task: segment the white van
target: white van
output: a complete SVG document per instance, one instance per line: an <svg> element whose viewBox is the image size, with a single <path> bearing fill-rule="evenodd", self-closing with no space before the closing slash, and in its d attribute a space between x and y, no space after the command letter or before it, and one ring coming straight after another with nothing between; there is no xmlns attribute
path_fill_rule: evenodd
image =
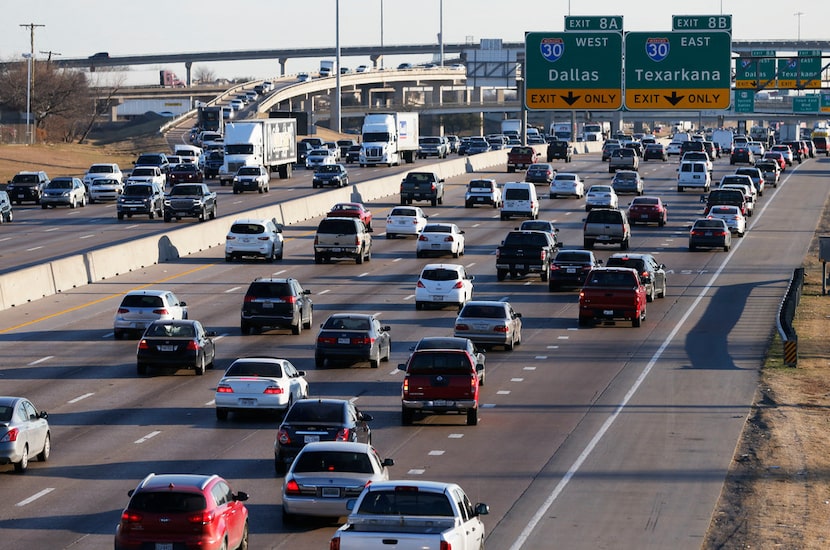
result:
<svg viewBox="0 0 830 550"><path fill-rule="evenodd" d="M528 182L508 182L503 185L502 192L502 206L500 214L500 220L509 220L512 216L525 217L532 219L538 219L539 209L539 201L536 191L535 184Z"/></svg>
<svg viewBox="0 0 830 550"><path fill-rule="evenodd" d="M184 162L198 163L198 160L202 153L202 149L195 146L183 144L177 144L174 148L174 155L182 157Z"/></svg>
<svg viewBox="0 0 830 550"><path fill-rule="evenodd" d="M711 173L705 161L682 161L678 169L677 184L677 188L678 192L682 192L687 188L691 188L702 189L708 193L711 186Z"/></svg>

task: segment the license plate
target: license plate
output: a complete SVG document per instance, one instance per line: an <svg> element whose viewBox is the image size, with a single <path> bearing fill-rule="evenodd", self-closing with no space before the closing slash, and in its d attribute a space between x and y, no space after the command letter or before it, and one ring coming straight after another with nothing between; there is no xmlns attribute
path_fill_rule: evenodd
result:
<svg viewBox="0 0 830 550"><path fill-rule="evenodd" d="M304 438L304 443L309 443L321 441L319 435L305 435Z"/></svg>
<svg viewBox="0 0 830 550"><path fill-rule="evenodd" d="M480 202L484 202L486 198L484 197L476 197L476 201Z"/></svg>
<svg viewBox="0 0 830 550"><path fill-rule="evenodd" d="M338 338L337 341L338 344L349 344L351 343L351 339L349 338Z"/></svg>
<svg viewBox="0 0 830 550"><path fill-rule="evenodd" d="M159 346L158 347L159 351L167 352L171 352L176 350L176 346L170 345L161 345Z"/></svg>
<svg viewBox="0 0 830 550"><path fill-rule="evenodd" d="M607 316L612 316L614 313L614 311L612 310L603 310L603 314Z"/></svg>
<svg viewBox="0 0 830 550"><path fill-rule="evenodd" d="M434 301L438 302L443 301L443 296L439 296L433 295L432 297L433 301Z"/></svg>
<svg viewBox="0 0 830 550"><path fill-rule="evenodd" d="M569 274L574 274L576 273L576 269L574 268L567 268L566 272Z"/></svg>
<svg viewBox="0 0 830 550"><path fill-rule="evenodd" d="M437 244L431 244L431 246L433 249L437 249L440 248L441 245L436 243Z"/></svg>
<svg viewBox="0 0 830 550"><path fill-rule="evenodd" d="M649 215L647 214L641 214L640 217L641 219L645 219L649 217Z"/></svg>
<svg viewBox="0 0 830 550"><path fill-rule="evenodd" d="M155 543L154 549L157 550L173 550L173 543Z"/></svg>
<svg viewBox="0 0 830 550"><path fill-rule="evenodd" d="M515 267L517 270L521 270L525 269L525 265L523 264L516 264Z"/></svg>
<svg viewBox="0 0 830 550"><path fill-rule="evenodd" d="M712 236L713 234L713 232L711 231L705 231L704 234L706 236Z"/></svg>
<svg viewBox="0 0 830 550"><path fill-rule="evenodd" d="M447 402L448 403L446 400L436 400L432 403L436 406L447 406Z"/></svg>
<svg viewBox="0 0 830 550"><path fill-rule="evenodd" d="M340 498L340 488L330 488L324 487L321 492L321 496L327 498Z"/></svg>
<svg viewBox="0 0 830 550"><path fill-rule="evenodd" d="M246 406L250 407L252 406L256 406L257 402L257 400L253 398L240 398L237 403L241 406Z"/></svg>
<svg viewBox="0 0 830 550"><path fill-rule="evenodd" d="M338 248L340 247L336 248L331 248L330 251L333 252L337 253L342 252L342 248Z"/></svg>
<svg viewBox="0 0 830 550"><path fill-rule="evenodd" d="M243 244L244 243L248 243L252 242L252 239L244 237L242 239Z"/></svg>
<svg viewBox="0 0 830 550"><path fill-rule="evenodd" d="M487 330L487 325L485 324L478 324L473 327L478 331L483 331Z"/></svg>
<svg viewBox="0 0 830 550"><path fill-rule="evenodd" d="M270 309L274 307L274 304L271 302L263 302L262 305L263 309Z"/></svg>
<svg viewBox="0 0 830 550"><path fill-rule="evenodd" d="M610 240L610 236L606 235L600 235L599 237L598 235L598 240Z"/></svg>

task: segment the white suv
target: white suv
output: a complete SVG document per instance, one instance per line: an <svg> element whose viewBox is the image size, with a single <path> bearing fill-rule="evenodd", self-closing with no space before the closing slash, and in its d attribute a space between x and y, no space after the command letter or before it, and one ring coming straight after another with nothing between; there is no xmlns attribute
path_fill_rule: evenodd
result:
<svg viewBox="0 0 830 550"><path fill-rule="evenodd" d="M282 259L284 241L282 233L282 227L273 219L239 219L234 221L226 237L225 252L225 261L230 262L239 257L260 257L269 262Z"/></svg>
<svg viewBox="0 0 830 550"><path fill-rule="evenodd" d="M99 163L95 164L92 164L86 173L83 178L83 183L89 188L93 180L99 178L104 177L118 180L119 182L123 182L124 178L123 174L118 164L112 163Z"/></svg>
<svg viewBox="0 0 830 550"><path fill-rule="evenodd" d="M151 323L157 320L179 320L188 318L186 303L178 299L173 292L161 290L141 290L128 292L123 298L116 312L114 319L114 336L116 340L124 338L128 334L136 333L140 336Z"/></svg>
<svg viewBox="0 0 830 550"><path fill-rule="evenodd" d="M473 289L473 276L468 275L464 266L455 264L428 264L423 269L416 285L415 297L417 310L423 309L427 303L443 307L450 305L459 309L472 299Z"/></svg>

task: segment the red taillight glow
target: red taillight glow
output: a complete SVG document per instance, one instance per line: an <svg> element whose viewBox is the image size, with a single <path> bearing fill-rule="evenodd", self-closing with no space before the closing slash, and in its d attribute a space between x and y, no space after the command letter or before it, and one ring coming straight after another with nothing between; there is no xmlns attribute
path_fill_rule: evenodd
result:
<svg viewBox="0 0 830 550"><path fill-rule="evenodd" d="M291 479L286 483L285 488L285 494L298 495L300 494L300 490L299 486L295 480Z"/></svg>
<svg viewBox="0 0 830 550"><path fill-rule="evenodd" d="M280 299L284 302L289 304L293 304L297 302L297 297L293 296L284 296Z"/></svg>
<svg viewBox="0 0 830 550"><path fill-rule="evenodd" d="M320 336L316 341L320 344L335 344L337 340L335 337L328 337Z"/></svg>
<svg viewBox="0 0 830 550"><path fill-rule="evenodd" d="M17 440L19 433L19 428L11 428L1 439L0 437L0 442L13 442Z"/></svg>
<svg viewBox="0 0 830 550"><path fill-rule="evenodd" d="M425 235L421 234L418 239L420 241L428 241L428 239Z"/></svg>
<svg viewBox="0 0 830 550"><path fill-rule="evenodd" d="M455 325L455 330L463 331L470 330L468 325L466 324L460 323Z"/></svg>
<svg viewBox="0 0 830 550"><path fill-rule="evenodd" d="M280 444L284 445L288 445L292 442L289 434L287 430L283 428L279 430L277 438Z"/></svg>
<svg viewBox="0 0 830 550"><path fill-rule="evenodd" d="M243 300L245 303L249 303L253 302L257 300L257 297L252 295L246 295Z"/></svg>
<svg viewBox="0 0 830 550"><path fill-rule="evenodd" d="M463 286L463 285L462 281L457 281L453 288L458 289L462 288Z"/></svg>
<svg viewBox="0 0 830 550"><path fill-rule="evenodd" d="M192 514L188 516L188 522L192 524L207 525L213 522L215 518L215 513L212 511L208 512L203 512Z"/></svg>
<svg viewBox="0 0 830 550"><path fill-rule="evenodd" d="M408 395L409 391L409 379L405 378L402 385L402 392L404 396Z"/></svg>
<svg viewBox="0 0 830 550"><path fill-rule="evenodd" d="M336 536L330 540L330 546L329 550L340 550L340 540L339 536Z"/></svg>
<svg viewBox="0 0 830 550"><path fill-rule="evenodd" d="M200 347L197 341L193 340L189 340L186 346L186 350L191 351L197 351L201 348Z"/></svg>
<svg viewBox="0 0 830 550"><path fill-rule="evenodd" d="M444 237L444 242L452 242L454 241L454 237L451 235Z"/></svg>
<svg viewBox="0 0 830 550"><path fill-rule="evenodd" d="M236 239L235 236L229 235L227 235L226 238L226 240L231 241Z"/></svg>
<svg viewBox="0 0 830 550"><path fill-rule="evenodd" d="M494 327L494 332L508 333L509 329L507 325L502 325Z"/></svg>
<svg viewBox="0 0 830 550"><path fill-rule="evenodd" d="M149 346L146 340L144 339L143 339L139 342L138 347L138 349L141 350L148 350L149 348Z"/></svg>
<svg viewBox="0 0 830 550"><path fill-rule="evenodd" d="M256 238L258 239L256 240L262 241L266 241L270 240L270 237L266 236L261 236Z"/></svg>
<svg viewBox="0 0 830 550"><path fill-rule="evenodd" d="M169 311L165 308L161 308L163 309L159 309L153 310L153 313L159 315L168 315L169 313Z"/></svg>
<svg viewBox="0 0 830 550"><path fill-rule="evenodd" d="M230 385L222 384L217 386L216 392L219 393L234 393L233 389Z"/></svg>
<svg viewBox="0 0 830 550"><path fill-rule="evenodd" d="M417 283L416 287L419 288L425 288L425 286L421 280L420 279Z"/></svg>
<svg viewBox="0 0 830 550"><path fill-rule="evenodd" d="M350 441L352 431L348 428L343 428L338 431L334 441Z"/></svg>
<svg viewBox="0 0 830 550"><path fill-rule="evenodd" d="M265 394L274 395L278 395L284 393L284 389L278 386L270 386L265 389L263 393Z"/></svg>
<svg viewBox="0 0 830 550"><path fill-rule="evenodd" d="M373 343L374 342L374 338L368 337L354 337L352 338L351 339L351 344L356 345L369 345Z"/></svg>
<svg viewBox="0 0 830 550"><path fill-rule="evenodd" d="M128 313L129 311L129 309L125 308L119 308L117 311L117 313L121 314Z"/></svg>
<svg viewBox="0 0 830 550"><path fill-rule="evenodd" d="M143 520L143 516L135 512L129 510L125 510L121 516L121 520L122 524L132 524L141 523Z"/></svg>

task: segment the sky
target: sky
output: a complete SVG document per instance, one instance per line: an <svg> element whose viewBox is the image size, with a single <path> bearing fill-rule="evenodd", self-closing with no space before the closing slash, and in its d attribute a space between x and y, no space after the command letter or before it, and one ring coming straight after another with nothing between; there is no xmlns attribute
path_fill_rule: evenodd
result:
<svg viewBox="0 0 830 550"><path fill-rule="evenodd" d="M31 48L29 24L44 25L33 29L35 58L58 57L77 58L108 51L111 56L129 55L335 46L336 4L340 6L340 46L380 45L382 28L384 45L439 43L437 36L442 27L445 43L477 42L483 38L500 38L507 42L522 42L525 31L564 31L564 15L623 15L624 31L671 31L672 15L732 14L733 40L787 39L829 39L830 3L826 0L797 0L775 4L775 10L762 8L756 0L699 0L692 2L633 0L465 0L249 0L243 3L213 0L140 1L110 0L6 0L0 24L0 60L18 59ZM265 78L279 75L277 60L202 64L220 78L256 77ZM184 64L135 67L127 77L128 84L156 84L160 68L174 71L184 79ZM319 66L316 60L298 59L287 61L286 73L313 71ZM418 63L431 60L427 58L386 58L385 66L394 66L403 61ZM367 58L343 58L343 66L371 65Z"/></svg>

